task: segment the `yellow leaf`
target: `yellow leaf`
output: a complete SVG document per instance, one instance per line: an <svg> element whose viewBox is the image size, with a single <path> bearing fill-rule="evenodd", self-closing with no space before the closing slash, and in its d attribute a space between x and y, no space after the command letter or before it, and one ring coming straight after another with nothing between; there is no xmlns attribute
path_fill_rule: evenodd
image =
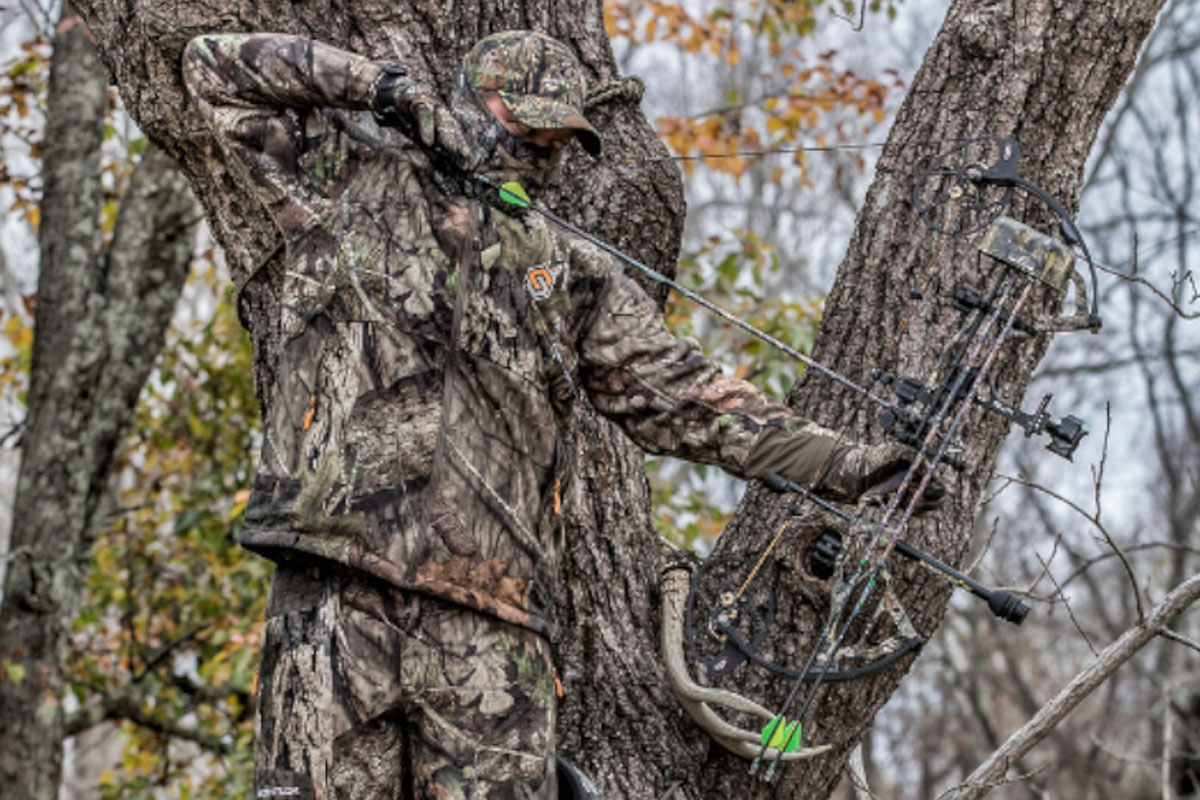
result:
<svg viewBox="0 0 1200 800"><path fill-rule="evenodd" d="M26 668L22 665L14 662L8 659L4 659L2 663L9 681L15 684L19 684L24 680L26 673Z"/></svg>

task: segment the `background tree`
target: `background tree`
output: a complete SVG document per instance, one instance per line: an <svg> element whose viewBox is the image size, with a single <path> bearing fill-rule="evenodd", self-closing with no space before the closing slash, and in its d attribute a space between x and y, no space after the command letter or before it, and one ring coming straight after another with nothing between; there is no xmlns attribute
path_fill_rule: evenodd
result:
<svg viewBox="0 0 1200 800"><path fill-rule="evenodd" d="M1078 466L1065 474L1018 440L1006 452L978 524L973 551L990 548L983 569L1033 593L1037 623L1013 637L965 606L939 632L874 735L875 751L909 768L872 770L872 785L882 796L927 798L968 772L1055 689L1093 660L1093 653L1135 623L1147 606L1196 572L1198 383L1195 269L1197 237L1197 151L1187 144L1200 120L1194 102L1200 58L1200 24L1194 1L1168 2L1123 92L1102 130L1087 170L1080 219L1104 270L1106 328L1097 336L1061 338L1044 361L1030 391L1050 391L1094 421L1109 419L1106 438L1097 429L1083 462L1104 463L1100 480ZM1194 797L1197 748L1194 698L1197 687L1194 612L1135 658L1016 768L1030 777L1008 794L1033 797L1048 791L1080 798ZM948 732L958 745L952 750L914 731Z"/></svg>
<svg viewBox="0 0 1200 800"><path fill-rule="evenodd" d="M70 636L79 605L96 516L117 446L160 344L187 272L199 212L187 186L167 156L155 148L145 153L131 178L119 218L114 218L107 245L103 225L105 192L101 182L101 147L108 90L105 73L82 21L67 7L58 27L48 90L40 214L41 262L22 449L0 620L0 705L6 710L0 717L0 782L23 797L53 797L57 793L64 731L64 669L69 662Z"/></svg>

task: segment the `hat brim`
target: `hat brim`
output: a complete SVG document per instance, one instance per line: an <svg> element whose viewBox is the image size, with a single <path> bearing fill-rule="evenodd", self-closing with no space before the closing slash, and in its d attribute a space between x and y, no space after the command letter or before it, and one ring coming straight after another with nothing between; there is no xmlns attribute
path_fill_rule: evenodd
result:
<svg viewBox="0 0 1200 800"><path fill-rule="evenodd" d="M572 130L582 146L592 157L599 157L602 148L599 134L575 107L549 98L499 91L498 95L515 118L523 124L534 130L565 129Z"/></svg>

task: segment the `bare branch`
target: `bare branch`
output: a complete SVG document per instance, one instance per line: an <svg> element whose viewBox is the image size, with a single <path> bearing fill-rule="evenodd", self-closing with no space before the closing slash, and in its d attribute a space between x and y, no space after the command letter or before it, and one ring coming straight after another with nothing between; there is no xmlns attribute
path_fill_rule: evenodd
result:
<svg viewBox="0 0 1200 800"><path fill-rule="evenodd" d="M1189 547L1176 544L1172 542L1152 541L1131 546L1125 549L1128 554L1153 549L1166 549L1182 555L1200 555L1200 548ZM1100 562L1117 556L1114 552L1106 552L1081 562L1077 568L1060 583L1064 588L1070 585L1081 574Z"/></svg>
<svg viewBox="0 0 1200 800"><path fill-rule="evenodd" d="M1185 311L1173 297L1182 288L1188 288L1192 294L1187 303L1194 304L1200 297L1200 291L1191 270L1183 273L1173 272L1171 276L1172 285L1169 294L1150 281L1140 275L1138 268L1138 252L1137 237L1135 233L1134 238L1134 256L1131 262L1131 269L1128 273L1114 267L1096 262L1097 269L1127 282L1144 286L1148 289L1182 319L1193 319L1200 318L1200 310L1192 312ZM1200 228L1188 231L1172 240L1176 241L1200 233Z"/></svg>
<svg viewBox="0 0 1200 800"><path fill-rule="evenodd" d="M157 716L142 709L136 684L128 684L98 702L67 716L64 725L64 735L69 736L77 735L103 722L125 720L167 736L193 742L213 753L227 755L233 752L232 742L190 727L185 727L174 720Z"/></svg>
<svg viewBox="0 0 1200 800"><path fill-rule="evenodd" d="M1076 617L1070 603L1062 589L1049 569L1047 563L1042 562L1043 568L1043 574L1054 584L1057 594L1064 606L1073 625L1094 655L1098 656L1099 653L1089 637ZM1037 558L1041 561L1040 554Z"/></svg>
<svg viewBox="0 0 1200 800"><path fill-rule="evenodd" d="M1200 652L1200 643L1182 634L1168 628L1164 628L1160 633L1163 637L1179 643L1199 652Z"/></svg>
<svg viewBox="0 0 1200 800"><path fill-rule="evenodd" d="M1138 611L1139 619L1144 618L1144 611L1141 599L1141 593L1128 558L1101 520L1098 505L1095 512L1090 512L1081 507L1078 503L1047 487L1022 476L1010 476L996 475L1003 480L1030 488L1059 501L1082 516L1096 528L1121 561L1133 588ZM1105 444L1100 466L1095 473L1094 481L1096 498L1098 499L1103 475L1103 463L1107 456L1107 443L1111 426L1111 414L1109 414L1105 435Z"/></svg>
<svg viewBox="0 0 1200 800"><path fill-rule="evenodd" d="M1145 618L1104 649L1094 662L1071 681L1031 719L994 752L961 784L942 796L950 800L971 800L982 797L1003 779L1009 765L1022 757L1041 741L1075 708L1119 668L1150 641L1163 633L1169 623L1200 598L1200 574L1193 576L1175 588L1159 603L1153 607Z"/></svg>

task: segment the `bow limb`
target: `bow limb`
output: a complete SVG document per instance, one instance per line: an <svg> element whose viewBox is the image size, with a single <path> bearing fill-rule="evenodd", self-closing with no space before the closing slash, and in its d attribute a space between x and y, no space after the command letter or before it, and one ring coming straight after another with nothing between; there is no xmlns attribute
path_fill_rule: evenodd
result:
<svg viewBox="0 0 1200 800"><path fill-rule="evenodd" d="M661 648L669 682L676 697L692 719L723 747L738 756L752 759L761 749L762 734L739 728L725 721L712 709L711 704L756 716L768 722L775 717L765 707L732 692L698 685L691 679L684 656L683 635L684 605L690 582L690 570L683 566L666 570L662 583L662 615ZM808 759L831 751L831 744L797 749L781 756L784 761ZM768 752L775 758L776 749L770 748Z"/></svg>

